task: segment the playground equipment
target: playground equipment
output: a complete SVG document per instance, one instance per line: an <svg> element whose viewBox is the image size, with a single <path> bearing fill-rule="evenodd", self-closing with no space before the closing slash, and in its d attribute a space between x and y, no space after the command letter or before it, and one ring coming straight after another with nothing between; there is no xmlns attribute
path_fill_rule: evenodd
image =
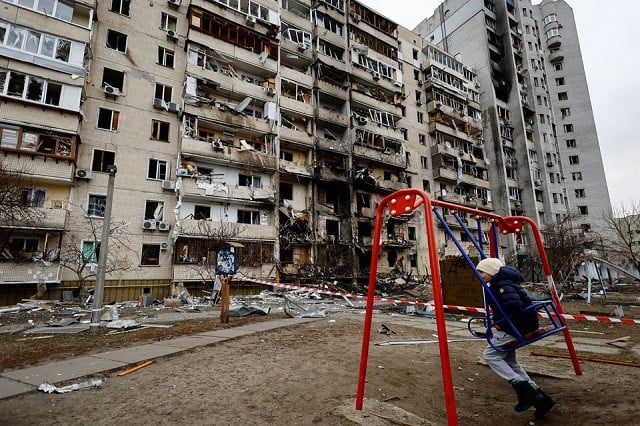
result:
<svg viewBox="0 0 640 426"><path fill-rule="evenodd" d="M487 315L484 319L486 327L486 337L490 341L493 325L489 311L489 299L492 306L499 307L482 277L469 256L448 225L441 210L448 209L462 228L469 240L482 258L486 258L484 247L482 226L485 221L488 225L490 257L498 257L498 233L505 235L523 232L523 226L528 225L535 240L552 299L534 304L529 308L536 310L543 309L551 320L551 326L529 335L516 335L514 341L498 349L506 351L513 350L548 336L562 331L576 375L581 375L581 369L570 334L562 317L563 313L539 230L535 222L528 217L520 216L503 217L496 214L438 200L433 200L423 191L412 188L397 191L381 200L377 209L372 251L362 346L355 409L362 410L371 329L377 270L377 261L380 248L380 237L385 213L392 217L411 214L422 205L424 214L432 282L437 332L439 338L439 350L448 424L457 426L457 416L448 346L441 285L440 272L433 217L435 216L458 249L485 290L485 308ZM473 234L459 213L471 214L477 220L477 237ZM471 331L471 319L469 326Z"/></svg>

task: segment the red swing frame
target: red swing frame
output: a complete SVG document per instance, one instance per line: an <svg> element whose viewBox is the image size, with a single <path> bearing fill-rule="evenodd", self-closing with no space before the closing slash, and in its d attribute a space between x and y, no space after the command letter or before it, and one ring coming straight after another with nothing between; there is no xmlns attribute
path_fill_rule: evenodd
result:
<svg viewBox="0 0 640 426"><path fill-rule="evenodd" d="M380 239L385 211L388 207L390 217L409 214L423 205L435 310L435 317L438 336L445 337L439 339L439 351L447 415L449 425L458 425L456 406L448 345L443 303L438 254L436 243L433 215L434 206L448 209L486 218L503 234L522 232L523 223L531 227L552 298L560 316L563 312L538 227L532 219L522 216L513 216L503 217L496 214L438 200L433 200L422 190L410 188L397 191L382 199L378 206L373 237L373 241L361 354L355 406L356 410L362 410L363 404L367 365L370 342L377 269L377 263L380 247ZM563 333L576 375L582 375L581 367L568 328L564 327ZM494 232L490 234L490 253L494 258L498 255L496 236Z"/></svg>

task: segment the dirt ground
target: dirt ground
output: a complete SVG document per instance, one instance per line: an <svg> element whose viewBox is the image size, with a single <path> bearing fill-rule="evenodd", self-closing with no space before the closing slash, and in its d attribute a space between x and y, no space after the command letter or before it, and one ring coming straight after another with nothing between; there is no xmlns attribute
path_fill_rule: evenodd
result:
<svg viewBox="0 0 640 426"><path fill-rule="evenodd" d="M0 425L43 424L166 424L227 425L231 424L326 425L390 425L448 424L437 344L394 346L376 346L377 341L402 339L433 339L432 332L419 325L435 321L430 318L409 317L413 322L393 323L399 318L408 318L398 311L385 310L375 314L369 357L364 411L356 412L354 406L363 329L362 312L330 313L327 318L222 342L161 359L134 373L120 377L114 372L104 375L105 382L100 388L57 394L34 392L0 401ZM535 380L559 402L547 419L534 423L549 425L588 425L637 424L640 412L637 396L639 367L582 361L583 376L574 376L570 360L532 356L530 346L519 350L518 355ZM515 395L511 387L480 362L483 340L451 342L449 346L459 425L529 425L534 420L532 411L517 414L513 409ZM222 327L216 317L206 320L182 321L171 328L139 331L90 338L86 335L57 335L50 339L15 342L24 336L18 333L2 333L1 369L7 370L39 362L33 354L40 351L40 361L77 355ZM569 322L574 337L607 339L624 338L628 347L640 344L639 325ZM563 305L567 313L594 312L607 313L614 308L600 300L592 303L565 301ZM230 326L284 317L277 313L231 319ZM640 318L640 309L634 305L624 305L625 317ZM629 350L610 359L640 362ZM396 334L389 336L375 332L384 321ZM0 324L7 324L6 318L0 317ZM580 352L581 356L601 355ZM627 300L638 300L635 294Z"/></svg>

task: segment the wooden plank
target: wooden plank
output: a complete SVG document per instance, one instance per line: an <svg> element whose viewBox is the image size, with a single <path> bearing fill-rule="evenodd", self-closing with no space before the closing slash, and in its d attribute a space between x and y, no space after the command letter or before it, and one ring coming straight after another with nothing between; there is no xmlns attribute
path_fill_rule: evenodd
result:
<svg viewBox="0 0 640 426"><path fill-rule="evenodd" d="M595 357L589 356L579 355L577 358L582 361L587 361L601 363L618 365L634 367L639 367L640 369L640 364L632 362L611 360L609 359ZM532 350L531 355L535 356L539 356L561 358L570 358L570 355L566 354L560 354L540 352L533 352Z"/></svg>
<svg viewBox="0 0 640 426"><path fill-rule="evenodd" d="M153 363L153 362L154 361L150 360L131 368L127 370L121 371L123 372L118 373L118 376L124 376L134 372L149 365Z"/></svg>

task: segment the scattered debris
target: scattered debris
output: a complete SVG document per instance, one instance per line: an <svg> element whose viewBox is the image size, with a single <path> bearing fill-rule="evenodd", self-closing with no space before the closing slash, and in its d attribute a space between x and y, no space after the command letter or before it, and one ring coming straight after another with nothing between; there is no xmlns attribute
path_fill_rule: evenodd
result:
<svg viewBox="0 0 640 426"><path fill-rule="evenodd" d="M378 333L389 335L397 334L396 333L396 332L392 330L387 326L385 324L381 324L380 328L378 329Z"/></svg>
<svg viewBox="0 0 640 426"><path fill-rule="evenodd" d="M121 320L112 321L108 323L107 323L106 327L108 328L117 329L125 328L126 329L140 327L141 325L138 321L131 319L123 319Z"/></svg>
<svg viewBox="0 0 640 426"><path fill-rule="evenodd" d="M16 340L17 342L24 341L34 340L45 339L54 337L54 335L44 335L42 336L37 336L21 338L17 338Z"/></svg>
<svg viewBox="0 0 640 426"><path fill-rule="evenodd" d="M88 381L61 387L57 387L51 384L45 382L38 387L38 389L46 393L50 393L54 392L59 393L65 393L77 390L99 387L104 383L103 379L94 379Z"/></svg>
<svg viewBox="0 0 640 426"><path fill-rule="evenodd" d="M284 299L285 301L284 310L287 315L292 318L322 318L326 317L325 311L317 309L307 306L303 306L295 302L289 297L285 295Z"/></svg>
<svg viewBox="0 0 640 426"><path fill-rule="evenodd" d="M119 373L118 372L118 376L123 376L127 375L147 366L151 365L154 362L151 360L149 360L129 369L123 371Z"/></svg>
<svg viewBox="0 0 640 426"><path fill-rule="evenodd" d="M229 311L229 315L232 317L242 317L254 314L266 315L270 312L270 308L268 307L250 306L246 304L235 304L230 306Z"/></svg>
<svg viewBox="0 0 640 426"><path fill-rule="evenodd" d="M611 364L627 366L634 367L640 367L640 363L631 362L623 361L618 361L609 359L594 357L590 356L578 355L578 360L583 361L588 361L607 364ZM531 352L531 355L536 356L540 356L556 358L571 358L571 356L567 354L559 354L543 352Z"/></svg>

